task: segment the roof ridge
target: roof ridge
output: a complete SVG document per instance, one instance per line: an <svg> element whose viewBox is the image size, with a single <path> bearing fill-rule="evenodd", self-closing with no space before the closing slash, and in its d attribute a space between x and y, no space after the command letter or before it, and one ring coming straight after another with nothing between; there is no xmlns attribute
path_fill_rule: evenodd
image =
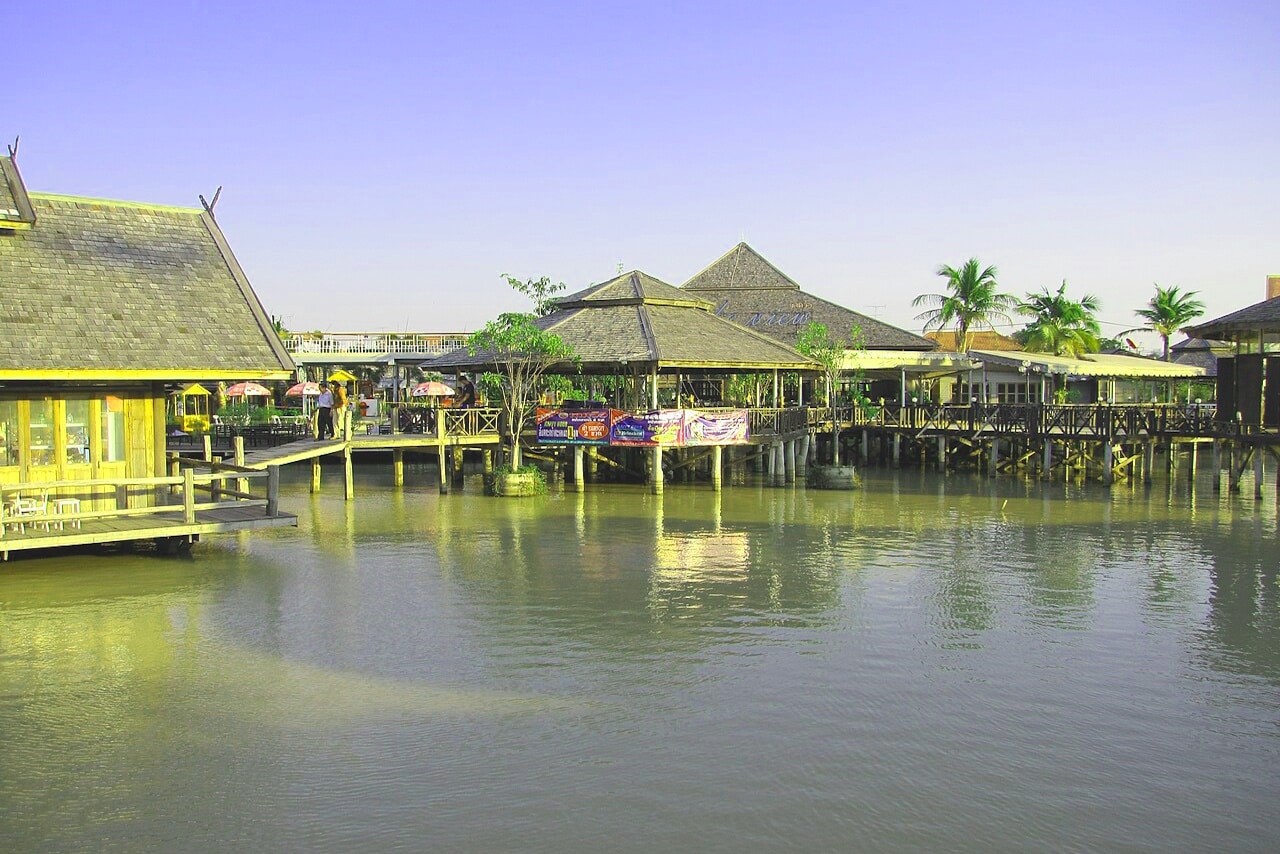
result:
<svg viewBox="0 0 1280 854"><path fill-rule="evenodd" d="M41 192L30 192L29 196L34 199L79 203L89 203L149 210L203 214L203 208L169 205L123 200Z"/></svg>

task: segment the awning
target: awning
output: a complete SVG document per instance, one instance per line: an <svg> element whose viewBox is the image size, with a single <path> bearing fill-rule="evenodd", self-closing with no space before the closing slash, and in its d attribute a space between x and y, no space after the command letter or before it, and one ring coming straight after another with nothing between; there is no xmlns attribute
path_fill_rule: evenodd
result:
<svg viewBox="0 0 1280 854"><path fill-rule="evenodd" d="M1081 359L1022 351L989 351L971 350L968 354L989 366L998 366L1016 370L1027 368L1041 373L1063 375L1071 377L1154 379L1194 379L1206 376L1206 370L1198 367L1153 359L1115 354L1091 354Z"/></svg>

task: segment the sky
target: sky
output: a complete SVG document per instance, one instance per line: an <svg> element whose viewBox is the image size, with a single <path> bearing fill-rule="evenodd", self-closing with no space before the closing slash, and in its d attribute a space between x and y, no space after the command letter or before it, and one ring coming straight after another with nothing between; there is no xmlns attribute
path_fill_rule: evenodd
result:
<svg viewBox="0 0 1280 854"><path fill-rule="evenodd" d="M28 190L192 206L221 188L216 217L267 311L295 331L473 331L500 312L529 307L501 278L548 276L571 292L634 268L680 286L743 239L811 293L918 333L914 296L944 290L936 268L975 257L998 268L1002 290L1020 296L1067 281L1069 296L1097 295L1104 334L1115 335L1142 322L1132 314L1162 285L1197 291L1209 319L1264 299L1266 275L1280 273L1280 6L1273 2L750 2L308 2L112 1L23 3L5 15L6 84L0 88L0 142L20 137L19 161Z"/></svg>

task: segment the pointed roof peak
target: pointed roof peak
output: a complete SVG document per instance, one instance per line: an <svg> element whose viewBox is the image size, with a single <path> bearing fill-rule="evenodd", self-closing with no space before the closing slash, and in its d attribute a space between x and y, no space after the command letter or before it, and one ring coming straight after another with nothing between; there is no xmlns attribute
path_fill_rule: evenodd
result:
<svg viewBox="0 0 1280 854"><path fill-rule="evenodd" d="M711 309L711 304L640 270L632 270L557 300L557 308L573 308L606 303L613 304L674 304Z"/></svg>
<svg viewBox="0 0 1280 854"><path fill-rule="evenodd" d="M800 290L800 286L745 241L738 243L718 259L688 280L682 287L687 290L711 290L742 289L757 290L769 288Z"/></svg>

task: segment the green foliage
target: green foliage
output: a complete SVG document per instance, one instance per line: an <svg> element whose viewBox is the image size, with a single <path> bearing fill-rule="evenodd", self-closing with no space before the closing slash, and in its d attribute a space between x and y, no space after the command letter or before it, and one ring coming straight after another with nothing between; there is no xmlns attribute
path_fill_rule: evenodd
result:
<svg viewBox="0 0 1280 854"><path fill-rule="evenodd" d="M547 494L548 486L545 473L534 464L523 464L502 463L493 467L491 474L487 475L485 479L485 489L491 494L495 492L494 485L498 478L506 475L517 474L529 477L533 483L533 493L539 495Z"/></svg>
<svg viewBox="0 0 1280 854"><path fill-rule="evenodd" d="M1161 337L1163 345L1163 359L1170 362L1171 357L1169 340L1171 336L1204 314L1204 304L1194 298L1198 292L1181 292L1178 286L1163 288L1156 283L1154 287L1156 292L1146 307L1135 311L1136 315L1148 321L1144 329L1149 329Z"/></svg>
<svg viewBox="0 0 1280 854"><path fill-rule="evenodd" d="M243 425L259 425L269 423L272 416L280 415L280 411L272 402L265 405L257 405L244 401L225 404L217 413L220 419L229 423Z"/></svg>
<svg viewBox="0 0 1280 854"><path fill-rule="evenodd" d="M1030 351L1077 358L1086 353L1097 353L1101 347L1100 326L1094 315L1099 309L1099 299L1089 294L1077 301L1066 297L1066 279L1055 293L1044 287L1040 293L1029 294L1017 307L1018 313L1031 318L1027 326L1014 336Z"/></svg>
<svg viewBox="0 0 1280 854"><path fill-rule="evenodd" d="M997 271L995 265L982 268L977 257L969 259L959 270L944 264L938 268L937 275L947 280L947 294L921 294L912 301L914 306L932 306L916 318L925 321L924 330L938 330L954 326L957 338L957 349L962 353L969 349L971 329L991 328L993 319L1009 320L1008 312L1014 310L1018 303L1016 297L998 292Z"/></svg>
<svg viewBox="0 0 1280 854"><path fill-rule="evenodd" d="M500 379L496 382L482 377L482 388L501 398L512 433L512 453L515 464L519 465L520 446L519 438L523 431L529 407L536 402L543 377L555 366L579 368L580 361L572 347L557 335L542 328L538 322L539 316L531 313L506 312L467 338L467 349L473 355L483 355ZM504 273L505 278L512 287L532 299L538 312L544 314L555 309L552 294L563 288L563 284L552 286L547 278L521 281Z"/></svg>

